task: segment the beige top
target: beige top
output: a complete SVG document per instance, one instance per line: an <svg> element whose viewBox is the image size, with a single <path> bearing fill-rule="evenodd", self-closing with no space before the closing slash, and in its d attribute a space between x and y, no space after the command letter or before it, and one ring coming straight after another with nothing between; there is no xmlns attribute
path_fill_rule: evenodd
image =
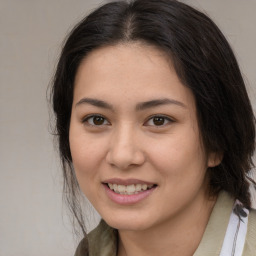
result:
<svg viewBox="0 0 256 256"><path fill-rule="evenodd" d="M195 252L194 256L219 256L220 254L226 231L228 225L234 202L234 200L225 192L221 192L219 195L208 223L202 239L199 246ZM89 256L117 256L117 230L110 227L102 220L98 226L88 235L89 249ZM249 218L248 223L248 228L244 247L243 256L256 256L256 210L250 210ZM75 256L84 256L88 255L85 250L87 244L84 238L80 243L76 251Z"/></svg>

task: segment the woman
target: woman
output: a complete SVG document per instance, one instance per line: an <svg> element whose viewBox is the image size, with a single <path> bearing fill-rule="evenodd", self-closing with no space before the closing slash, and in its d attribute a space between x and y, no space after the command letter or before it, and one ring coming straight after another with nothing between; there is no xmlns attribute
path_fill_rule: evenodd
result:
<svg viewBox="0 0 256 256"><path fill-rule="evenodd" d="M178 1L166 0L136 0L129 3L120 1L107 4L96 10L77 25L70 34L63 48L57 68L52 91L60 153L69 203L74 215L84 232L85 237L78 246L75 256L88 255L185 255L256 255L256 214L251 208L248 177L252 166L255 138L254 116L240 71L232 50L223 35L212 21L202 13ZM80 189L103 218L96 229L86 236L78 200Z"/></svg>

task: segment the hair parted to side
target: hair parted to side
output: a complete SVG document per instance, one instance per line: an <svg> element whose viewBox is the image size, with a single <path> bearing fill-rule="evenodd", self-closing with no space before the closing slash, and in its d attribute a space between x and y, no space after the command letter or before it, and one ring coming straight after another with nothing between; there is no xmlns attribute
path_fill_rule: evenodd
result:
<svg viewBox="0 0 256 256"><path fill-rule="evenodd" d="M242 202L248 209L251 204L250 200L248 176L250 171L253 166L252 157L255 147L255 119L246 90L244 82L235 57L227 41L214 22L204 14L183 3L173 0L136 0L131 2L121 1L108 3L97 9L75 26L69 35L62 50L52 85L52 102L56 120L56 129L58 140L60 157L62 162L64 179L64 193L71 211L85 234L83 218L77 197L79 193L79 188L73 168L69 144L69 129L75 76L80 63L91 51L104 46L137 41L157 47L169 56L182 83L191 89L195 98L197 109L198 121L202 139L206 152L214 152L224 154L221 164L208 170L210 181L210 190L213 195L223 189Z"/></svg>

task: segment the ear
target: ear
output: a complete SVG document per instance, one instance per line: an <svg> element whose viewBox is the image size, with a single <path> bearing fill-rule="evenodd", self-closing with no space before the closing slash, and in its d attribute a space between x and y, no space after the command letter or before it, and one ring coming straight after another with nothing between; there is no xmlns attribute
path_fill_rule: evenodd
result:
<svg viewBox="0 0 256 256"><path fill-rule="evenodd" d="M218 166L221 162L223 158L223 153L221 152L211 152L210 154L209 152L208 159L207 163L208 167L214 167Z"/></svg>

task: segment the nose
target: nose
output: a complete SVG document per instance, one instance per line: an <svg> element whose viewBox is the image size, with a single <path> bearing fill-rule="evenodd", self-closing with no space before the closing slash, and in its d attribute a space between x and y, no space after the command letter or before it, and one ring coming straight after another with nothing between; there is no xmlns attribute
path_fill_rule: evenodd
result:
<svg viewBox="0 0 256 256"><path fill-rule="evenodd" d="M127 127L121 127L112 134L111 139L106 157L107 162L111 165L121 170L125 170L133 167L142 165L145 161L145 155L142 149L142 144L138 142L138 136L132 127Z"/></svg>

